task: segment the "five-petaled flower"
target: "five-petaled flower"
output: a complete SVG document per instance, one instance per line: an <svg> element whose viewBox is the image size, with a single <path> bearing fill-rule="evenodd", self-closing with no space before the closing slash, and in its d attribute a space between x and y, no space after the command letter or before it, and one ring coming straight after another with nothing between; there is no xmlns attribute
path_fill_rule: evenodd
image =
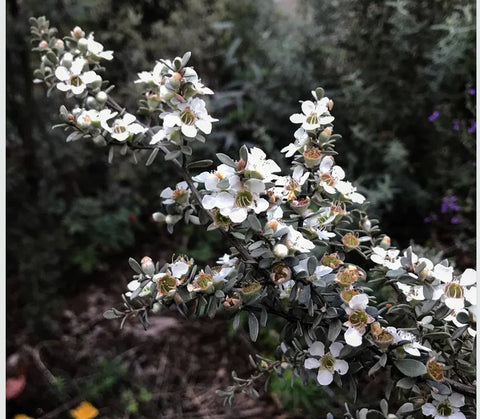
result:
<svg viewBox="0 0 480 419"><path fill-rule="evenodd" d="M327 386L333 381L333 377L335 372L341 375L345 375L349 368L348 363L344 360L338 358L342 349L343 349L344 345L338 342L332 343L329 348L329 352L325 353L325 346L322 342L316 341L308 349L309 354L313 356L313 357L305 359L304 366L307 369L318 369L317 377L317 381L320 385ZM314 357L319 357L319 359L313 358Z"/></svg>

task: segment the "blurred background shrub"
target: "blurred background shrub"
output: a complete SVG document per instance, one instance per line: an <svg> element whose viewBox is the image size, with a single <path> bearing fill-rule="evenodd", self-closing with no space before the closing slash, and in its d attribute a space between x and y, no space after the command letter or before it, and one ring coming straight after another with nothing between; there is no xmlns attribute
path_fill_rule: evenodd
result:
<svg viewBox="0 0 480 419"><path fill-rule="evenodd" d="M63 0L23 1L7 0L7 281L9 341L6 354L13 352L20 342L37 343L62 333L57 317L75 295L90 286L124 288L128 280L111 273L127 269L126 256L169 259L172 251L188 252L200 262L210 262L225 251L219 236L211 235L207 241L197 241L199 232L194 226L176 226L174 236L151 221L150 214L160 208L159 191L179 180L159 159L153 166L133 165L130 157L117 155L109 166L105 150L90 143L64 143L63 133L50 127L57 122L61 96L56 94L46 100L43 87L32 85L33 56L30 52L28 17L44 15L65 35L77 24L116 53L113 62L106 63L108 79L117 86L113 95L131 111L135 111L139 94L134 82L139 71L152 69L157 58L177 56L192 50L192 62L204 83L216 92L208 104L211 114L219 119L206 146L196 151L200 157L211 157L214 152L236 153L240 144L258 145L276 159L280 149L291 141L295 128L287 118L298 109L298 99L308 100L311 90L320 85L335 102L335 131L344 136L338 144L338 162L372 203L371 211L398 247L407 246L410 240L443 251L446 257L454 257L460 267L475 265L475 139L476 135L475 36L475 2L471 0L333 0L329 2L256 0L233 2L226 0L141 0L134 2L123 0ZM11 335L13 329L28 334L28 338Z"/></svg>

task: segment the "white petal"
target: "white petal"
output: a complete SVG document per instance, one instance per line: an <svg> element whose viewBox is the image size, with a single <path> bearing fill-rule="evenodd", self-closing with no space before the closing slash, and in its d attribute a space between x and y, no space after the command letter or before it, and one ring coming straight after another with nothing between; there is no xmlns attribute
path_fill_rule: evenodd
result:
<svg viewBox="0 0 480 419"><path fill-rule="evenodd" d="M464 286L472 285L476 283L476 273L475 269L467 268L462 275L460 280L460 284Z"/></svg>
<svg viewBox="0 0 480 419"><path fill-rule="evenodd" d="M190 138L192 138L196 136L198 131L197 128L193 125L187 125L183 124L181 127L181 130L184 135Z"/></svg>
<svg viewBox="0 0 480 419"><path fill-rule="evenodd" d="M261 199L256 200L254 204L254 210L256 214L267 211L269 206L269 202L263 198L259 198Z"/></svg>
<svg viewBox="0 0 480 419"><path fill-rule="evenodd" d="M133 123L136 119L136 118L133 114L127 113L122 118L125 125L129 125Z"/></svg>
<svg viewBox="0 0 480 419"><path fill-rule="evenodd" d="M81 84L78 86L71 85L70 88L73 94L78 95L82 94L86 87L85 84Z"/></svg>
<svg viewBox="0 0 480 419"><path fill-rule="evenodd" d="M178 115L170 113L170 114L165 115L163 119L163 123L164 127L169 127L180 126L182 123Z"/></svg>
<svg viewBox="0 0 480 419"><path fill-rule="evenodd" d="M436 264L433 271L433 276L443 282L451 282L452 279L453 269L452 267L447 267L443 265L439 264Z"/></svg>
<svg viewBox="0 0 480 419"><path fill-rule="evenodd" d="M161 141L166 138L165 131L163 130L161 130L154 134L151 139L150 144L151 145L155 144Z"/></svg>
<svg viewBox="0 0 480 419"><path fill-rule="evenodd" d="M463 309L464 307L464 298L445 298L445 305L450 308L456 310Z"/></svg>
<svg viewBox="0 0 480 419"><path fill-rule="evenodd" d="M355 295L350 301L348 306L352 309L359 309L363 310L367 307L368 303L368 297L366 294L362 293L362 294Z"/></svg>
<svg viewBox="0 0 480 419"><path fill-rule="evenodd" d="M427 403L422 406L422 413L427 416L434 416L436 413L436 408L433 404L429 403Z"/></svg>
<svg viewBox="0 0 480 419"><path fill-rule="evenodd" d="M81 75L81 79L84 83L88 84L101 80L101 77L98 75L93 71L89 71Z"/></svg>
<svg viewBox="0 0 480 419"><path fill-rule="evenodd" d="M333 380L333 375L330 371L323 369L319 369L318 375L317 376L317 380L320 385L328 386Z"/></svg>
<svg viewBox="0 0 480 419"><path fill-rule="evenodd" d="M187 263L183 262L177 262L171 265L171 270L174 277L179 278L187 273L189 269L189 265Z"/></svg>
<svg viewBox="0 0 480 419"><path fill-rule="evenodd" d="M470 287L470 288L465 290L465 299L471 303L471 304L476 305L477 301L477 288L475 285L474 287Z"/></svg>
<svg viewBox="0 0 480 419"><path fill-rule="evenodd" d="M449 416L448 419L466 419L465 415L462 412L458 411L459 412L456 412Z"/></svg>
<svg viewBox="0 0 480 419"><path fill-rule="evenodd" d="M202 200L202 204L204 207L204 208L209 210L214 208L217 206L216 199L216 198L210 195L205 195Z"/></svg>
<svg viewBox="0 0 480 419"><path fill-rule="evenodd" d="M250 179L245 182L245 185L250 192L254 193L259 194L265 191L265 185L261 180L257 179Z"/></svg>
<svg viewBox="0 0 480 419"><path fill-rule="evenodd" d="M362 334L361 334L354 328L348 328L344 335L346 343L351 346L353 347L357 347L361 345L362 343Z"/></svg>
<svg viewBox="0 0 480 419"><path fill-rule="evenodd" d="M337 359L335 362L334 366L334 370L340 374L341 375L342 375L346 374L349 368L349 366L347 362L345 360Z"/></svg>
<svg viewBox="0 0 480 419"><path fill-rule="evenodd" d="M167 187L161 192L160 197L163 198L171 198L173 194L174 191L169 187Z"/></svg>
<svg viewBox="0 0 480 419"><path fill-rule="evenodd" d="M235 223L240 223L244 221L247 217L248 211L244 208L236 208L232 209L229 215L229 218Z"/></svg>
<svg viewBox="0 0 480 419"><path fill-rule="evenodd" d="M113 138L121 142L126 141L130 135L131 134L127 131L120 133L115 133L111 134L112 138Z"/></svg>
<svg viewBox="0 0 480 419"><path fill-rule="evenodd" d="M455 407L459 408L465 405L465 398L462 394L456 393L452 393L449 397L448 395L448 399L453 407Z"/></svg>
<svg viewBox="0 0 480 419"><path fill-rule="evenodd" d="M62 81L65 81L70 79L70 72L66 67L60 66L55 70L55 75L57 78L58 79Z"/></svg>
<svg viewBox="0 0 480 419"><path fill-rule="evenodd" d="M195 124L202 132L206 134L210 134L212 130L212 123L206 120L202 120L200 119L196 121Z"/></svg>
<svg viewBox="0 0 480 419"><path fill-rule="evenodd" d="M71 86L66 84L62 82L61 82L57 84L57 88L62 91L65 91L63 92L69 91Z"/></svg>
<svg viewBox="0 0 480 419"><path fill-rule="evenodd" d="M325 117L320 117L319 122L323 125L330 124L335 118L332 116L323 116Z"/></svg>
<svg viewBox="0 0 480 419"><path fill-rule="evenodd" d="M301 106L302 111L305 115L309 115L313 112L314 112L316 107L315 106L313 102L308 100L309 101L304 101Z"/></svg>
<svg viewBox="0 0 480 419"><path fill-rule="evenodd" d="M309 347L308 351L311 355L316 356L323 356L325 353L325 348L323 343L318 341L316 341Z"/></svg>
<svg viewBox="0 0 480 419"><path fill-rule="evenodd" d="M291 114L290 118L289 118L292 123L303 123L305 119L305 116L302 114L297 113L292 115Z"/></svg>
<svg viewBox="0 0 480 419"><path fill-rule="evenodd" d="M330 345L329 351L334 358L338 357L340 353L344 346L342 343L338 342L335 342Z"/></svg>
<svg viewBox="0 0 480 419"><path fill-rule="evenodd" d="M80 75L85 64L85 60L84 59L79 57L74 60L71 67L71 73L73 73L75 75Z"/></svg>
<svg viewBox="0 0 480 419"><path fill-rule="evenodd" d="M409 344L405 344L407 345L403 345L403 347L404 351L413 356L420 356L421 354L419 350L415 348L411 345Z"/></svg>
<svg viewBox="0 0 480 419"><path fill-rule="evenodd" d="M320 363L317 359L313 358L306 358L304 364L304 368L309 369L314 369L319 368L320 364Z"/></svg>
<svg viewBox="0 0 480 419"><path fill-rule="evenodd" d="M127 287L130 291L134 291L140 286L140 282L137 280L133 280L128 283Z"/></svg>
<svg viewBox="0 0 480 419"><path fill-rule="evenodd" d="M227 192L222 192L216 195L216 197L217 207L221 209L224 208L229 208L233 207L235 200L233 196Z"/></svg>
<svg viewBox="0 0 480 419"><path fill-rule="evenodd" d="M141 125L137 123L134 123L127 126L129 132L135 134L142 133L148 130L147 129L147 128L142 127Z"/></svg>

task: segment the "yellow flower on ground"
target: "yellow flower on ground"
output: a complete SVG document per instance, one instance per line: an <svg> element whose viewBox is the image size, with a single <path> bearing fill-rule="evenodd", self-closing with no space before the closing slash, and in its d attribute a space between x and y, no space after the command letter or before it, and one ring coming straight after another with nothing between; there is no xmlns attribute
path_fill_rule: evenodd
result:
<svg viewBox="0 0 480 419"><path fill-rule="evenodd" d="M99 412L92 404L86 401L84 401L80 403L80 404L76 409L70 410L70 413L74 419L92 419L98 416Z"/></svg>
<svg viewBox="0 0 480 419"><path fill-rule="evenodd" d="M14 416L14 419L33 419L33 418L24 414L18 414Z"/></svg>

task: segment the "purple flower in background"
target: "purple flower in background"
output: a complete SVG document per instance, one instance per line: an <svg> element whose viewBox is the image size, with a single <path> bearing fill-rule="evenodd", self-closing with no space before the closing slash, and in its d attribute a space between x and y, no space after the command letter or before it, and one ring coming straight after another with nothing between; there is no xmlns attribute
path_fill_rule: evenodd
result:
<svg viewBox="0 0 480 419"><path fill-rule="evenodd" d="M457 197L455 196L447 196L442 198L441 211L441 213L446 213L449 211L459 212L461 208L457 203Z"/></svg>
<svg viewBox="0 0 480 419"><path fill-rule="evenodd" d="M428 118L430 122L432 122L436 120L440 115L440 112L436 110L428 117Z"/></svg>
<svg viewBox="0 0 480 419"><path fill-rule="evenodd" d="M431 222L431 217L425 217L424 219L424 223L426 224Z"/></svg>
<svg viewBox="0 0 480 419"><path fill-rule="evenodd" d="M468 91L469 94L473 96L474 95L476 94L476 90L474 88L470 88Z"/></svg>
<svg viewBox="0 0 480 419"><path fill-rule="evenodd" d="M450 221L452 225L453 224L459 224L460 222L459 218L457 217L452 217Z"/></svg>
<svg viewBox="0 0 480 419"><path fill-rule="evenodd" d="M456 121L455 121L453 125L453 129L456 131L460 131L460 123Z"/></svg>
<svg viewBox="0 0 480 419"><path fill-rule="evenodd" d="M472 134L476 132L476 123L477 122L473 121L471 126L467 130L469 134Z"/></svg>

